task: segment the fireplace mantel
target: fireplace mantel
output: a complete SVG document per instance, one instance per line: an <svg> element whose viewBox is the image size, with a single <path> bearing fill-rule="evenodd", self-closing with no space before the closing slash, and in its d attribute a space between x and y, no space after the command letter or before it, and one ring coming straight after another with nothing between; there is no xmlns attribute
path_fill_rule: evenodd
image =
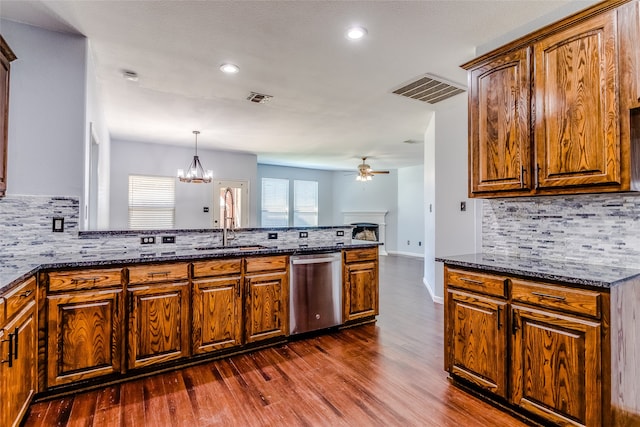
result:
<svg viewBox="0 0 640 427"><path fill-rule="evenodd" d="M383 245L379 246L379 255L387 255L386 249L384 244L386 243L386 228L385 217L388 211L343 211L343 221L345 225L351 225L357 223L371 223L379 225L379 240Z"/></svg>

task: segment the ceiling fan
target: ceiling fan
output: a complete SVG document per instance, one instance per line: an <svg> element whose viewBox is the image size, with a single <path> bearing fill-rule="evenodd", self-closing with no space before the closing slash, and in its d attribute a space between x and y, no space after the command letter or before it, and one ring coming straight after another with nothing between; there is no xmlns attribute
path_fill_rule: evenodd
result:
<svg viewBox="0 0 640 427"><path fill-rule="evenodd" d="M358 165L358 175L355 180L362 181L371 181L373 174L389 174L389 171L376 171L371 169L370 165L366 164L367 157L362 157L362 164Z"/></svg>

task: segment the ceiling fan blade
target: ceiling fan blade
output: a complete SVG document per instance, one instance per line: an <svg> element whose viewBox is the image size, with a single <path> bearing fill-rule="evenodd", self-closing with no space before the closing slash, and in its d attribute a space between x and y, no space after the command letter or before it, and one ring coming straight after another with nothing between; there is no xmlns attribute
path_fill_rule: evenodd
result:
<svg viewBox="0 0 640 427"><path fill-rule="evenodd" d="M388 174L391 172L387 171L369 171L369 173L374 174Z"/></svg>

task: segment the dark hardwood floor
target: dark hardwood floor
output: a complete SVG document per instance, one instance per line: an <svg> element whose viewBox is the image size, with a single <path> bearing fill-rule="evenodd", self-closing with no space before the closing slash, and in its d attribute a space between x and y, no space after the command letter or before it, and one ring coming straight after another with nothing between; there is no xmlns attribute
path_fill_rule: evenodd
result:
<svg viewBox="0 0 640 427"><path fill-rule="evenodd" d="M521 422L450 385L443 370L443 307L432 302L422 282L423 264L421 260L403 257L380 257L380 314L377 323L348 329L218 361L211 362L64 398L33 404L25 426L190 426L457 426L523 426Z"/></svg>

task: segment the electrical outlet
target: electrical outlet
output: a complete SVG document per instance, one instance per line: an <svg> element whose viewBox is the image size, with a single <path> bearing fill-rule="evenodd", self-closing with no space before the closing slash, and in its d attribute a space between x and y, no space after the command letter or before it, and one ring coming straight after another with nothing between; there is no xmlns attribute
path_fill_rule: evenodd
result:
<svg viewBox="0 0 640 427"><path fill-rule="evenodd" d="M407 245L410 245L410 241L408 239L407 241Z"/></svg>
<svg viewBox="0 0 640 427"><path fill-rule="evenodd" d="M418 243L419 248L420 247L422 243L420 240Z"/></svg>
<svg viewBox="0 0 640 427"><path fill-rule="evenodd" d="M142 236L141 239L141 244L155 244L155 236Z"/></svg>
<svg viewBox="0 0 640 427"><path fill-rule="evenodd" d="M278 233L268 233L268 239L271 240L278 239Z"/></svg>
<svg viewBox="0 0 640 427"><path fill-rule="evenodd" d="M62 217L54 217L53 220L52 228L52 232L63 232L64 230L64 218Z"/></svg>
<svg viewBox="0 0 640 427"><path fill-rule="evenodd" d="M209 212L209 208L210 207L207 206L203 207L203 211L204 213L208 213Z"/></svg>
<svg viewBox="0 0 640 427"><path fill-rule="evenodd" d="M460 211L466 211L466 203L465 201L461 201L460 204Z"/></svg>
<svg viewBox="0 0 640 427"><path fill-rule="evenodd" d="M308 238L308 232L304 231L303 232L299 232L299 238Z"/></svg>
<svg viewBox="0 0 640 427"><path fill-rule="evenodd" d="M336 232L336 236L340 237L344 236L344 230L339 230Z"/></svg>
<svg viewBox="0 0 640 427"><path fill-rule="evenodd" d="M162 243L164 244L171 243L175 243L175 236L162 236Z"/></svg>

